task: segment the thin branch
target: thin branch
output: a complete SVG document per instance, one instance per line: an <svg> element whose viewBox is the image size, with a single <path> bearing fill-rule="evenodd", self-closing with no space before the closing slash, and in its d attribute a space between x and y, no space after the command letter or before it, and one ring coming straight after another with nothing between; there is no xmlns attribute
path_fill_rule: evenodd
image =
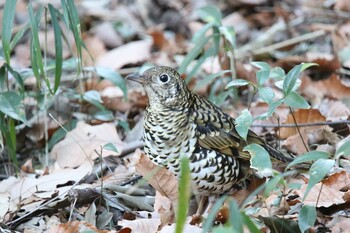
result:
<svg viewBox="0 0 350 233"><path fill-rule="evenodd" d="M342 121L325 122L321 122L303 123L298 123L297 125L293 124L252 124L251 127L257 127L274 128L292 128L301 127L318 126L331 125L348 124L348 125L350 124L350 120L340 120Z"/></svg>
<svg viewBox="0 0 350 233"><path fill-rule="evenodd" d="M297 122L293 111L291 107L289 107L290 111L292 116L297 130L299 135L306 150L309 152L309 149L302 135L299 126L298 128L298 124Z"/></svg>

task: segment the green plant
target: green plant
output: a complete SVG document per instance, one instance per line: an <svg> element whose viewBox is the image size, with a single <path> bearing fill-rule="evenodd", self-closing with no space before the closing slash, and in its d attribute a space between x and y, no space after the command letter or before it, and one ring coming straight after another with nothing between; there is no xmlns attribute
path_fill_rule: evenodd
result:
<svg viewBox="0 0 350 233"><path fill-rule="evenodd" d="M208 59L212 59L221 54L229 60L229 70L226 70L207 76L196 85L195 90L214 82L212 86L209 98L219 105L223 103L226 98L230 95L235 94L235 91L231 90L222 91L222 85L228 80L235 79L234 50L236 46L234 29L230 26L222 26L222 16L218 8L212 5L211 5L198 9L198 15L206 23L193 37L191 42L195 45L185 57L180 65L179 70L180 73L187 73L186 80L188 83L198 71L203 63ZM231 74L229 79L216 79L230 72ZM221 90L219 94L215 93L220 90Z"/></svg>

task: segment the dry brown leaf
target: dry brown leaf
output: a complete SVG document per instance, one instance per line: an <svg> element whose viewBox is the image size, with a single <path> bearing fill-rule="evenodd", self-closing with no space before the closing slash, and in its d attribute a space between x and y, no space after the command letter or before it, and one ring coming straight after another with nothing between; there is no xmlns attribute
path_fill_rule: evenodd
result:
<svg viewBox="0 0 350 233"><path fill-rule="evenodd" d="M296 154L300 155L306 153L307 151L307 150L304 145L303 141L304 139L305 144L308 145L308 136L305 130L302 129L301 132L301 137L299 133L298 133L292 136L289 136L283 143L283 147L284 147L289 151Z"/></svg>
<svg viewBox="0 0 350 233"><path fill-rule="evenodd" d="M134 64L143 62L149 59L151 55L150 51L151 51L152 42L145 40L139 40L141 41L136 41L125 44L117 48L111 50L106 53L97 59L96 66L107 67L116 70L121 68L126 65L130 64Z"/></svg>
<svg viewBox="0 0 350 233"><path fill-rule="evenodd" d="M340 80L338 75L334 74L333 73L330 77L324 80L318 81L313 81L308 77L304 77L302 80L301 89L303 94L307 97L312 100L313 104L317 104L318 105L325 96L337 99L349 98L350 96L350 87L348 87L344 86Z"/></svg>
<svg viewBox="0 0 350 233"><path fill-rule="evenodd" d="M331 175L326 179L322 182L322 183L330 188L335 189L333 190L345 191L349 190L350 186L350 174L344 170L339 172L338 172Z"/></svg>
<svg viewBox="0 0 350 233"><path fill-rule="evenodd" d="M26 173L34 173L34 171L32 163L32 159L28 159L21 167L21 170Z"/></svg>
<svg viewBox="0 0 350 233"><path fill-rule="evenodd" d="M350 12L350 0L337 0L335 1L334 10L339 11L346 11Z"/></svg>
<svg viewBox="0 0 350 233"><path fill-rule="evenodd" d="M306 123L321 122L325 122L326 120L324 116L320 113L318 109L299 109L296 111L294 111L294 116L297 123ZM298 133L297 128L295 127L293 128L281 128L280 131L279 136L281 139L285 139L289 137ZM324 126L311 126L309 127L303 127L300 129L306 130L308 134L309 133L314 130L316 130L323 127ZM282 123L289 124L295 124L294 119L292 114L289 114L285 122Z"/></svg>
<svg viewBox="0 0 350 233"><path fill-rule="evenodd" d="M95 159L99 156L95 151L95 150L99 152L104 145L108 143L113 143L120 152L123 149L125 145L120 139L116 131L114 124L106 123L99 125L92 126L81 121L77 123L76 128L69 132L67 134L65 138L54 146L50 154L51 158L54 158L60 167L64 168L69 166L70 168L79 166L87 160L91 161ZM110 151L103 150L102 156L117 155L117 153Z"/></svg>
<svg viewBox="0 0 350 233"><path fill-rule="evenodd" d="M82 56L83 64L86 66L93 66L95 62L98 58L102 56L107 52L104 43L98 38L100 37L94 36L84 35L83 38L85 44L87 48L87 50L84 49L82 52Z"/></svg>
<svg viewBox="0 0 350 233"><path fill-rule="evenodd" d="M112 22L105 21L96 25L97 26L93 29L95 34L106 46L110 48L114 48L119 46L122 45L122 38L117 34L113 25Z"/></svg>
<svg viewBox="0 0 350 233"><path fill-rule="evenodd" d="M130 221L131 220L122 220L118 222L118 225L125 227L129 227L132 231L133 232L138 233L136 232L149 233L153 233L157 232L158 228L158 227L160 224L160 219L156 218L151 218L153 219L138 219Z"/></svg>
<svg viewBox="0 0 350 233"><path fill-rule="evenodd" d="M175 214L173 204L169 198L161 194L157 191L156 193L154 207L155 211L159 214L161 222L159 229L166 225L174 222L175 218Z"/></svg>
<svg viewBox="0 0 350 233"><path fill-rule="evenodd" d="M185 233L202 233L203 231L203 229L197 226L191 225L189 223L185 223L185 224L184 228L182 232ZM174 233L175 231L176 224L174 222L172 225L168 225L162 228L162 230L158 232L160 233Z"/></svg>
<svg viewBox="0 0 350 233"><path fill-rule="evenodd" d="M57 225L55 225L51 226L50 231L50 232L61 233L68 233L83 232L87 232L106 233L113 233L117 231L113 230L100 230L91 224L84 221L71 221Z"/></svg>
<svg viewBox="0 0 350 233"><path fill-rule="evenodd" d="M319 183L312 187L307 196L304 200L303 203L306 205L316 206L316 202L317 203L317 207L330 207L330 206L344 203L343 197L344 193L337 190L331 188L321 183ZM307 187L307 183L299 189L295 190L295 193L299 195L302 199L304 197L305 191Z"/></svg>
<svg viewBox="0 0 350 233"><path fill-rule="evenodd" d="M334 100L330 99L327 98L322 101L320 107L319 105L319 109L322 115L326 117L327 120L345 120L349 117L350 113L350 109L342 102L338 100Z"/></svg>
<svg viewBox="0 0 350 233"><path fill-rule="evenodd" d="M330 227L332 233L350 233L350 224L349 217L347 216L339 216L338 218L337 216L337 221L338 221L334 226Z"/></svg>
<svg viewBox="0 0 350 233"><path fill-rule="evenodd" d="M171 200L173 204L177 201L178 197L178 182L173 172L170 171L164 167L161 167L155 164L143 153L139 149L134 153L138 153L140 157L139 162L136 166L136 171L140 173L148 182L154 188L163 195L167 197Z"/></svg>

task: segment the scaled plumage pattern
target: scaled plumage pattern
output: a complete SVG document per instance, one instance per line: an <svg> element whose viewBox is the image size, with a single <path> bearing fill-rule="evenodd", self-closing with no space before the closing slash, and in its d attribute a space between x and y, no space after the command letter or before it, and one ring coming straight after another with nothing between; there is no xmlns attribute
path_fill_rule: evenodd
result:
<svg viewBox="0 0 350 233"><path fill-rule="evenodd" d="M193 192L200 195L221 194L231 191L235 184L245 178L249 173L249 153L242 150L247 144L256 143L264 147L272 157L281 161L287 161L291 159L267 144L253 132L249 131L247 141L241 138L235 129L235 119L231 117L209 101L188 90L186 85L177 71L168 67L161 66L148 69L142 75L132 74L126 78L142 84L149 98L149 104L145 112L144 121L144 151L154 163L164 166L178 175L180 170L179 160L182 156L189 157Z"/></svg>

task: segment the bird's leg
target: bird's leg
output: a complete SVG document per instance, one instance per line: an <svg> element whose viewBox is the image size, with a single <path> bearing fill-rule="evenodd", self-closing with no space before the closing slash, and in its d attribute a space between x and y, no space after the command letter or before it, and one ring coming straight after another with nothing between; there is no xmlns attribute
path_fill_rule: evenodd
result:
<svg viewBox="0 0 350 233"><path fill-rule="evenodd" d="M206 204L208 200L208 196L204 196L203 195L199 196L200 201L199 199L199 201L197 210L196 215L201 215L203 212L205 205Z"/></svg>

